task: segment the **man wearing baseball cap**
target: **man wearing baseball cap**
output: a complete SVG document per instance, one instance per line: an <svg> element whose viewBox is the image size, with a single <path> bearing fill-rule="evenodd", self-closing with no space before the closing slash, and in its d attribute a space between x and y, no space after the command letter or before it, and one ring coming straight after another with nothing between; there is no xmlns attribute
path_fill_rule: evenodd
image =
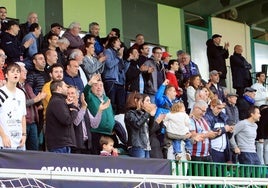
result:
<svg viewBox="0 0 268 188"><path fill-rule="evenodd" d="M162 55L161 60L163 61L165 69L167 70L168 68L168 64L171 56L172 57L172 55L171 55L167 52L163 52Z"/></svg>
<svg viewBox="0 0 268 188"><path fill-rule="evenodd" d="M211 39L207 40L206 44L207 46L207 56L209 64L209 71L216 70L222 73L220 76L220 85L226 87L226 80L225 82L227 72L226 63L225 58L226 60L229 56L229 50L228 52L229 42L225 43L224 47L222 46L220 46L222 36L218 34L214 34Z"/></svg>
<svg viewBox="0 0 268 188"><path fill-rule="evenodd" d="M226 101L224 94L224 90L222 86L219 84L220 80L220 78L221 72L218 72L217 70L213 70L209 73L209 77L211 85L209 89L216 95L217 95L220 100L224 102Z"/></svg>
<svg viewBox="0 0 268 188"><path fill-rule="evenodd" d="M242 120L246 119L248 115L248 111L251 106L254 106L255 101L256 89L250 87L246 87L244 90L244 92L243 97L240 97L237 102L237 106L239 111L239 119Z"/></svg>
<svg viewBox="0 0 268 188"><path fill-rule="evenodd" d="M237 106L236 106L238 95L234 93L228 93L226 97L227 101L226 100L226 105L225 110L228 118L227 120L227 124L230 125L235 125L239 120L239 114Z"/></svg>

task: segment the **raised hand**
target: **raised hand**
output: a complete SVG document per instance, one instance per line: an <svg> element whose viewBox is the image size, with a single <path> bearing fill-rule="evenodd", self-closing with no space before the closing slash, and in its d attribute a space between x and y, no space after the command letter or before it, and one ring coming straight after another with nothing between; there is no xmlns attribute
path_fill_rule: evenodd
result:
<svg viewBox="0 0 268 188"><path fill-rule="evenodd" d="M99 105L99 109L97 110L102 111L106 109L110 106L110 99L108 99L105 103L103 102Z"/></svg>
<svg viewBox="0 0 268 188"><path fill-rule="evenodd" d="M224 49L228 50L226 49L228 49L230 45L229 46L229 42L226 42L224 45Z"/></svg>
<svg viewBox="0 0 268 188"><path fill-rule="evenodd" d="M44 99L47 95L45 92L39 92L38 94L34 99L35 103L40 101Z"/></svg>
<svg viewBox="0 0 268 188"><path fill-rule="evenodd" d="M102 55L100 57L99 55L98 61L102 63L103 62L105 62L106 58L107 60L106 56Z"/></svg>
<svg viewBox="0 0 268 188"><path fill-rule="evenodd" d="M157 109L155 104L150 103L150 104L143 105L143 109L147 112L152 116L154 116L156 112L156 108Z"/></svg>
<svg viewBox="0 0 268 188"><path fill-rule="evenodd" d="M28 39L30 40L24 41L26 42L22 45L26 48L30 48L28 47L32 45L34 41L33 38Z"/></svg>
<svg viewBox="0 0 268 188"><path fill-rule="evenodd" d="M88 82L88 86L89 84L90 86L95 83L98 83L99 80L101 80L101 75L99 74L94 74Z"/></svg>
<svg viewBox="0 0 268 188"><path fill-rule="evenodd" d="M124 47L121 47L118 52L120 53L118 55L121 59L123 56Z"/></svg>
<svg viewBox="0 0 268 188"><path fill-rule="evenodd" d="M167 114L160 114L155 121L159 124L160 123L165 119L166 115Z"/></svg>
<svg viewBox="0 0 268 188"><path fill-rule="evenodd" d="M81 107L82 109L86 109L87 107L87 102L85 100L84 93L82 93L80 97Z"/></svg>
<svg viewBox="0 0 268 188"><path fill-rule="evenodd" d="M168 79L164 79L166 80L163 82L163 85L168 85L169 84L169 80Z"/></svg>

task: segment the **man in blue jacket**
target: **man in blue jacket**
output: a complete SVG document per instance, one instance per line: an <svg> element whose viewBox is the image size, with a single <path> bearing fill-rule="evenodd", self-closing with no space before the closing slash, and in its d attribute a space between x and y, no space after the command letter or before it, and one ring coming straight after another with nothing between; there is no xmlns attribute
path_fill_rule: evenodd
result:
<svg viewBox="0 0 268 188"><path fill-rule="evenodd" d="M231 161L231 157L229 139L232 135L231 133L233 129L233 126L230 126L226 124L227 118L226 114L222 112L225 106L219 99L213 99L210 104L210 106L207 110L205 117L211 130L215 132L218 132L218 136L212 139L211 140L211 151L212 160L215 162L219 162L224 163L228 161Z"/></svg>

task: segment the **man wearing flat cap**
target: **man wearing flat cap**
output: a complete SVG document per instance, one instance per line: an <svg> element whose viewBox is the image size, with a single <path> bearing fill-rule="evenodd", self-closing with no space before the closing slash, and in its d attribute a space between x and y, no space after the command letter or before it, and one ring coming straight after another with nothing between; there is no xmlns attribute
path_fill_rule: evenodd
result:
<svg viewBox="0 0 268 188"><path fill-rule="evenodd" d="M244 92L243 96L239 98L237 102L237 106L239 111L239 119L242 120L246 119L248 115L248 111L251 106L254 106L255 101L256 89L250 87L246 87L244 90Z"/></svg>
<svg viewBox="0 0 268 188"><path fill-rule="evenodd" d="M226 105L225 109L227 117L228 117L227 120L227 124L230 125L235 125L239 120L239 114L238 109L236 105L238 97L238 95L234 93L228 93L226 97Z"/></svg>
<svg viewBox="0 0 268 188"><path fill-rule="evenodd" d="M206 44L207 46L207 55L209 66L209 71L216 70L219 72L221 72L220 79L220 85L226 87L226 80L225 82L227 72L226 63L225 58L226 60L229 56L229 50L228 52L229 42L225 43L224 47L222 46L220 46L222 36L218 34L214 34L211 39L207 40Z"/></svg>

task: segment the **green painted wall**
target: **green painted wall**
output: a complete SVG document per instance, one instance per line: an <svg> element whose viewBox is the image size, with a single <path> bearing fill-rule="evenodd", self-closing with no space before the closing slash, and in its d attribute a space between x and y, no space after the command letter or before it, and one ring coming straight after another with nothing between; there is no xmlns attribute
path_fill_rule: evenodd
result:
<svg viewBox="0 0 268 188"><path fill-rule="evenodd" d="M46 28L43 29L46 29L46 34L49 30L50 32L50 26L51 24L56 22L62 24L63 24L63 13L62 4L62 0L46 0L45 3L45 12Z"/></svg>
<svg viewBox="0 0 268 188"><path fill-rule="evenodd" d="M88 27L89 23L94 22L92 21L99 23L100 27L100 36L106 36L106 21L105 4L105 0L79 0L78 4L77 1L71 0L63 0L63 21L64 27L68 27L69 26L71 22L76 21L80 23L83 31L84 31L88 32Z"/></svg>
<svg viewBox="0 0 268 188"><path fill-rule="evenodd" d="M106 33L108 34L112 28L116 27L116 28L120 29L121 34L120 38L122 39L124 38L123 31L122 11L122 7L121 0L107 0L105 1L106 13Z"/></svg>
<svg viewBox="0 0 268 188"><path fill-rule="evenodd" d="M144 35L146 43L147 42L153 43L155 44L159 44L158 35L158 21L157 5L149 2L145 2L141 0L122 0L122 11L123 23L124 37L124 41L127 46L129 45L129 41L135 39L135 36L140 33Z"/></svg>
<svg viewBox="0 0 268 188"><path fill-rule="evenodd" d="M159 43L164 46L166 46L169 48L167 49L173 56L173 58L176 58L176 51L180 49L183 49L183 40L182 40L184 33L184 24L181 18L181 11L180 9L167 6L158 4L158 21L159 39Z"/></svg>
<svg viewBox="0 0 268 188"><path fill-rule="evenodd" d="M16 9L16 0L1 0L0 5L6 7L7 9L7 17L14 18L18 17L17 16Z"/></svg>
<svg viewBox="0 0 268 188"><path fill-rule="evenodd" d="M42 26L43 30L45 29L45 0L17 0L16 9L17 13L17 17L20 21L20 23L24 23L27 21L27 17L30 12L36 12L38 15L39 24Z"/></svg>

